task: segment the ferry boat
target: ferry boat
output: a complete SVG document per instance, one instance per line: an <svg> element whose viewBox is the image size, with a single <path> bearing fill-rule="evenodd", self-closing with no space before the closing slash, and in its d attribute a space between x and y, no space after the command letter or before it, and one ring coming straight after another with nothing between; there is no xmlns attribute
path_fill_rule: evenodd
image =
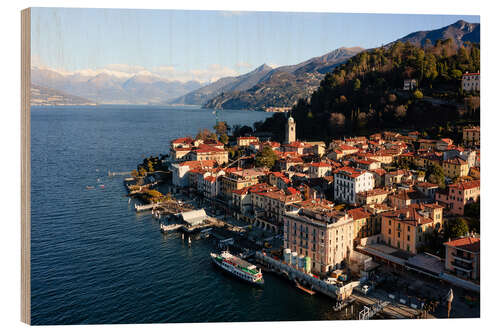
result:
<svg viewBox="0 0 500 333"><path fill-rule="evenodd" d="M219 254L214 253L210 253L213 262L219 267L237 277L245 281L255 284L259 285L263 285L264 281L262 273L260 269L257 269L257 267L238 257L233 255L227 251L224 251Z"/></svg>

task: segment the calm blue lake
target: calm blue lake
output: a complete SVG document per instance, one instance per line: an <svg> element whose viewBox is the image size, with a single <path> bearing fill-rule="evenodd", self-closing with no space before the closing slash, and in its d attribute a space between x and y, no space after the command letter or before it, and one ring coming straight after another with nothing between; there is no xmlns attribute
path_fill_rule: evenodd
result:
<svg viewBox="0 0 500 333"><path fill-rule="evenodd" d="M221 273L210 263L209 254L213 247L209 240L195 240L190 249L177 234L163 235L149 213L137 214L128 203L121 177L107 178L107 171L130 171L145 157L168 152L169 143L172 138L189 135L194 136L200 128L212 128L216 117L208 110L185 108L130 106L99 106L94 107L32 107L31 114L31 178L32 218L31 249L32 323L36 325L49 324L82 324L239 321L302 320L335 319L337 315L331 310L332 301L322 296L308 296L275 275L267 274L264 288L253 287ZM249 125L270 115L263 112L239 111L222 111L218 118L231 124ZM94 190L86 190L87 185L97 186Z"/></svg>

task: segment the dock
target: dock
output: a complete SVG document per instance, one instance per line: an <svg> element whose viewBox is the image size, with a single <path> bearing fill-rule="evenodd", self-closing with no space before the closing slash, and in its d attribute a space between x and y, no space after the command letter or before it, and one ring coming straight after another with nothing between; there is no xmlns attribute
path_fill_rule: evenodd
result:
<svg viewBox="0 0 500 333"><path fill-rule="evenodd" d="M420 318L422 314L422 311L415 309L411 307L386 300L383 300L382 297L372 297L355 293L353 293L350 297L359 303L365 306L371 310L362 309L363 314L360 313L360 315L365 317L359 319L368 319L378 313L390 318L401 319L416 318Z"/></svg>
<svg viewBox="0 0 500 333"><path fill-rule="evenodd" d="M359 285L359 281L354 281L342 286L329 284L324 281L306 273L284 262L274 259L262 252L257 251L256 254L256 260L266 265L269 267L278 272L283 273L292 280L297 281L311 285L311 289L312 289L336 300L343 300L351 296L353 289Z"/></svg>
<svg viewBox="0 0 500 333"><path fill-rule="evenodd" d="M147 211L145 210L150 210L154 209L157 205L158 204L152 204L142 205L134 204L134 209L135 207L136 212Z"/></svg>
<svg viewBox="0 0 500 333"><path fill-rule="evenodd" d="M183 227L183 225L181 224L173 224L167 225L161 224L160 226L160 230L165 233L169 232L170 231L175 231Z"/></svg>

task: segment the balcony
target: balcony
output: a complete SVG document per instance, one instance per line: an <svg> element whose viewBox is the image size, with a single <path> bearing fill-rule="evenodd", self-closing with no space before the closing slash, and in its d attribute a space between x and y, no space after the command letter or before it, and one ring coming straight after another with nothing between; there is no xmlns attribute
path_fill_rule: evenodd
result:
<svg viewBox="0 0 500 333"><path fill-rule="evenodd" d="M462 263L464 262L454 260L454 261L451 262L452 266L463 271L470 272L472 271L472 264Z"/></svg>
<svg viewBox="0 0 500 333"><path fill-rule="evenodd" d="M457 254L456 252L452 252L452 257L459 260L460 261L467 263L472 264L473 260L472 258L467 258L462 254Z"/></svg>

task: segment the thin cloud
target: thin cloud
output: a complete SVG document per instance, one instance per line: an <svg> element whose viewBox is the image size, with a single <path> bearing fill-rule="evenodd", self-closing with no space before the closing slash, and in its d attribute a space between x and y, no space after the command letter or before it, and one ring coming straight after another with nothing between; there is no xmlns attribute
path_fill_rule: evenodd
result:
<svg viewBox="0 0 500 333"><path fill-rule="evenodd" d="M179 69L174 66L160 66L149 69L139 65L117 64L111 64L98 69L83 69L71 71L50 68L42 64L37 57L32 64L32 68L44 69L53 71L59 74L66 76L78 75L84 77L94 77L100 74L105 74L121 78L129 78L138 75L155 77L162 80L186 82L191 81L197 81L201 83L212 82L217 80L223 77L240 75L235 69L217 64L211 64L205 68L184 70Z"/></svg>
<svg viewBox="0 0 500 333"><path fill-rule="evenodd" d="M240 62L236 64L235 63L235 68L239 70L242 69L247 69L252 67L253 66L249 63L245 62Z"/></svg>

